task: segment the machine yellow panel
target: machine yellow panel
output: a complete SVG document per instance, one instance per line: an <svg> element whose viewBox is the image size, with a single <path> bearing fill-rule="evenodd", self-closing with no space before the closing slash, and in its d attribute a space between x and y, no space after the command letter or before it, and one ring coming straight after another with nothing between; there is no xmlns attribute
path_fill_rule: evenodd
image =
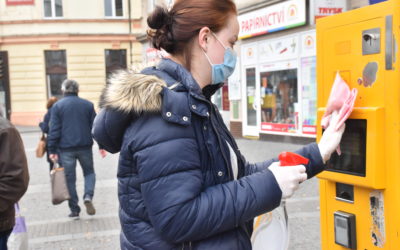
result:
<svg viewBox="0 0 400 250"><path fill-rule="evenodd" d="M354 203L348 202L344 202L336 198L336 182L325 181L327 190L326 197L330 197L327 201L328 205L324 211L324 215L326 218L326 225L332 225L325 228L327 237L328 238L324 239L326 247L322 249L349 249L335 243L334 213L337 211L344 211L348 213L356 215L355 223L357 244L355 249L394 249L400 249L395 247L389 248L387 243L387 233L385 230L385 222L383 221L384 215L379 213L380 208L378 206L381 204L375 204L380 202L379 198L376 198L375 203L371 205L371 199L376 197L380 193L374 194L379 191L373 191L367 188L354 188ZM362 207L366 209L359 209ZM384 202L389 202L385 200Z"/></svg>
<svg viewBox="0 0 400 250"><path fill-rule="evenodd" d="M327 170L318 175L319 178L349 184L353 184L362 187L369 187L375 189L384 189L386 183L384 167L384 148L381 146L384 142L384 117L383 108L355 108L346 123L347 128L343 136L341 143L341 149L343 152L341 156L335 154L327 165ZM349 128L355 120L365 123L366 133L362 133L361 128ZM318 110L318 120L320 120L325 111L324 107ZM333 157L341 158L343 162L332 163ZM356 157L363 158L364 162L358 162ZM322 130L318 129L318 136L321 136ZM338 168L339 163L341 163Z"/></svg>
<svg viewBox="0 0 400 250"><path fill-rule="evenodd" d="M319 100L327 100L329 96L332 84L337 70L348 83L351 88L357 88L359 92L356 102L356 106L361 107L382 107L384 104L384 76L385 61L384 48L380 48L381 53L363 56L362 53L362 31L374 28L384 27L385 22L385 18L377 18L345 26L332 28L323 33L324 46L324 52L322 68L324 73L320 79L325 84L318 86L319 96ZM371 74L374 79L367 80L363 75L364 70L371 66ZM377 34L377 39L382 40L382 36L383 28L381 28Z"/></svg>
<svg viewBox="0 0 400 250"><path fill-rule="evenodd" d="M317 53L318 115L317 142L322 137L321 122L335 77L337 73L346 81L351 89L356 88L358 92L354 109L346 123L346 129L341 142L341 155L333 154L326 166L326 170L318 175L320 182L321 242L322 250L353 249L372 250L383 249L400 250L400 80L400 59L398 45L400 29L400 0L388 0L388 1L317 20Z"/></svg>

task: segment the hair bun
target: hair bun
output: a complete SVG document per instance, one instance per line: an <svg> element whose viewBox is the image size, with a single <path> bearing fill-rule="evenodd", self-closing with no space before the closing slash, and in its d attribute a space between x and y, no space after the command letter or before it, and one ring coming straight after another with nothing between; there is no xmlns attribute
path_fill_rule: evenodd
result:
<svg viewBox="0 0 400 250"><path fill-rule="evenodd" d="M154 11L148 16L147 21L149 27L153 29L159 29L163 27L165 25L169 23L169 15L168 10L159 6L156 6Z"/></svg>
<svg viewBox="0 0 400 250"><path fill-rule="evenodd" d="M167 10L167 9L163 8L159 6L156 6L155 10L151 13L147 19L148 26L152 29L147 31L148 38L154 48L159 49L163 49L169 53L174 52L176 46L173 35L172 26L173 25L171 16Z"/></svg>

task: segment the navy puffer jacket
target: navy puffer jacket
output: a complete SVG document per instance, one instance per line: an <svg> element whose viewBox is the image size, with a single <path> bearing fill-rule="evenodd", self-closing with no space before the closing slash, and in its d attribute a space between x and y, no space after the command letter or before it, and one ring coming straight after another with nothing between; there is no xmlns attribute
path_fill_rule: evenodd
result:
<svg viewBox="0 0 400 250"><path fill-rule="evenodd" d="M114 77L104 94L104 107L96 118L93 133L96 140L106 149L111 152L120 152L118 175L119 184L118 191L120 205L121 237L121 249L195 249L220 250L251 249L250 238L253 218L277 207L280 203L282 193L272 173L267 168L273 160L252 164L245 162L232 136L225 126L219 113L209 99L215 88L211 86L201 90L189 72L180 65L168 59L163 59L158 66L145 69L141 74L122 72ZM322 160L316 143L307 146L297 152L311 160L306 171L310 178L322 170ZM228 142L237 156L238 174L237 181L233 176Z"/></svg>

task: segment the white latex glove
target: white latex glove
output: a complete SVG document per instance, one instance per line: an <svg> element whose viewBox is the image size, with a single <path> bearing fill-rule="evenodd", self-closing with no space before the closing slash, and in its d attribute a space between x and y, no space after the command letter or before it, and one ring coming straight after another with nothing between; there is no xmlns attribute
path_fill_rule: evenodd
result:
<svg viewBox="0 0 400 250"><path fill-rule="evenodd" d="M339 120L339 116L338 116L336 111L332 113L331 119L328 127L324 132L320 141L318 145L324 164L330 159L331 155L338 147L345 129L345 124L343 124L341 128L339 130L335 131L336 124L337 124Z"/></svg>
<svg viewBox="0 0 400 250"><path fill-rule="evenodd" d="M307 180L306 168L302 165L290 166L281 167L279 162L273 162L268 168L273 174L282 192L282 198L288 198L293 195L294 191L298 189L300 183Z"/></svg>

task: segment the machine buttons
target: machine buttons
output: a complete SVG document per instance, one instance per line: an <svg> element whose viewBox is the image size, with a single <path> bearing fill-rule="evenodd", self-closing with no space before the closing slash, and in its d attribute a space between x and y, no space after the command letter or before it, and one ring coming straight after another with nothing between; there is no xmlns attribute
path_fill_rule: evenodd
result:
<svg viewBox="0 0 400 250"><path fill-rule="evenodd" d="M342 246L352 249L356 249L356 230L355 215L353 214L348 213L340 211L336 211L334 214L334 223L335 239L335 243Z"/></svg>

